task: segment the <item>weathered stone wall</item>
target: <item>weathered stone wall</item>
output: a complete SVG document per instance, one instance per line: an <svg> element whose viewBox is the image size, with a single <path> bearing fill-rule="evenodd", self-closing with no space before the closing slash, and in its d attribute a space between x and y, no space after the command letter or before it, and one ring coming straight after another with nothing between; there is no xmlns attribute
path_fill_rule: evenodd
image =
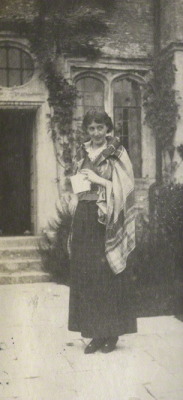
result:
<svg viewBox="0 0 183 400"><path fill-rule="evenodd" d="M153 39L154 21L153 0L128 0L124 1L120 0L116 0L117 5L110 21L111 32L110 33L110 37L106 38L106 43L103 49L112 56L128 57L133 58L143 58L153 54Z"/></svg>
<svg viewBox="0 0 183 400"><path fill-rule="evenodd" d="M113 11L113 13L109 15L109 23L110 31L108 37L105 37L103 51L110 56L118 57L143 58L153 54L153 26L154 22L153 11L153 0L116 0L116 6ZM35 0L1 0L0 15L0 20L6 18L11 19L15 19L15 17L20 17L30 19L36 14Z"/></svg>
<svg viewBox="0 0 183 400"><path fill-rule="evenodd" d="M176 67L175 78L175 85L174 85L176 92L176 99L179 106L178 111L179 117L177 121L177 126L176 133L174 139L174 143L175 149L173 161L176 163L176 166L174 174L174 178L177 183L179 183L183 184L183 162L177 149L178 146L183 145L183 45L182 43L182 48L176 50L174 54L174 62Z"/></svg>
<svg viewBox="0 0 183 400"><path fill-rule="evenodd" d="M183 67L183 0L161 0L161 19L160 17L161 25L161 48L165 49L170 47L174 53L174 63L176 68L175 73L175 82L174 87L176 91L176 99L179 106L178 112L179 114L179 118L177 121L177 129L174 138L174 142L175 150L173 160L174 166L175 164L175 169L172 173L172 179L177 183L183 183L183 163L179 153L177 150L177 146L183 145L183 137L182 133L183 129ZM167 155L169 166L170 164L170 160Z"/></svg>
<svg viewBox="0 0 183 400"><path fill-rule="evenodd" d="M183 40L183 0L161 0L161 19L160 17L161 25L161 46L164 47L168 46L171 43L182 42Z"/></svg>
<svg viewBox="0 0 183 400"><path fill-rule="evenodd" d="M0 19L15 19L15 17L30 19L35 15L36 11L35 4L35 0L1 0L0 9Z"/></svg>
<svg viewBox="0 0 183 400"><path fill-rule="evenodd" d="M110 31L107 36L103 39L103 50L104 56L108 57L117 63L117 68L123 65L123 59L132 66L132 72L137 59L141 59L140 63L153 56L154 48L154 0L116 0L116 6L109 17L109 25ZM43 115L45 111L43 110L42 115L40 112L37 118L37 125L39 132L38 139L38 147L37 160L39 172L37 194L38 201L37 212L38 219L37 223L38 227L38 231L44 226L47 219L53 212L48 205L50 193L50 185L54 186L52 193L56 190L56 183L52 180L48 184L47 179L48 171L50 176L54 175L52 169L56 167L50 164L43 170L44 161L49 159L49 145L52 152L50 138L46 134L46 122ZM148 213L148 187L152 182L154 175L155 157L153 145L153 140L147 133L147 129L142 126L142 135L143 179L136 181L136 200L137 208L141 213L143 210ZM36 15L35 0L1 0L0 13L0 20L8 18L16 21L16 17L30 19Z"/></svg>
<svg viewBox="0 0 183 400"><path fill-rule="evenodd" d="M176 12L175 16L176 22L176 40L180 42L183 42L183 0L177 0L175 1L176 7Z"/></svg>

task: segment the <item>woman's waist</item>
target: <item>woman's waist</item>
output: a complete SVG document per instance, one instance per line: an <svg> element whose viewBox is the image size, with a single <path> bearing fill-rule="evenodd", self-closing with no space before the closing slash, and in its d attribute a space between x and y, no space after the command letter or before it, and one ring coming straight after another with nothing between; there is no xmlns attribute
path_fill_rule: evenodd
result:
<svg viewBox="0 0 183 400"><path fill-rule="evenodd" d="M94 201L96 202L98 198L98 192L96 191L88 191L84 192L78 193L78 200L79 202L84 201Z"/></svg>

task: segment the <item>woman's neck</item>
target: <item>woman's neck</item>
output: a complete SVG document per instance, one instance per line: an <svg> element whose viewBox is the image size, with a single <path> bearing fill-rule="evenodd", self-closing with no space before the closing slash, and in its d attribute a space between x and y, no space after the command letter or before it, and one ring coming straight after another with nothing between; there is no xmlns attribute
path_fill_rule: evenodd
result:
<svg viewBox="0 0 183 400"><path fill-rule="evenodd" d="M92 149L97 149L101 148L105 145L107 144L107 140L105 138L104 142L98 145L97 143L93 143L91 140L91 145Z"/></svg>

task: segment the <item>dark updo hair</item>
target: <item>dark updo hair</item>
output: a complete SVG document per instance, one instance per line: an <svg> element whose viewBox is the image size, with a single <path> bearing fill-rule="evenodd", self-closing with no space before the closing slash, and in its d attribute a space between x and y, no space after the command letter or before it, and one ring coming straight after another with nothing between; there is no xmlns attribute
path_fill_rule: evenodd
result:
<svg viewBox="0 0 183 400"><path fill-rule="evenodd" d="M107 127L107 133L111 132L113 129L113 124L111 119L105 111L99 111L95 109L90 109L85 115L83 119L82 127L84 132L86 132L88 126L93 122L95 122L101 124L105 124Z"/></svg>

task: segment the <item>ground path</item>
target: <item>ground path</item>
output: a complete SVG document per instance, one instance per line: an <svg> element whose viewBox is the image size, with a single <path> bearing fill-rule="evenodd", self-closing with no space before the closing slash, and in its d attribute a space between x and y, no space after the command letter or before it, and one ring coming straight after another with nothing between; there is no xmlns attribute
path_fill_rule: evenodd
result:
<svg viewBox="0 0 183 400"><path fill-rule="evenodd" d="M183 400L183 322L171 316L138 319L138 333L121 337L115 351L106 355L99 352L93 355L84 355L83 350L88 340L81 339L78 333L68 332L67 327L68 299L68 288L54 283L37 283L33 284L1 285L0 287L0 400L139 400Z"/></svg>

